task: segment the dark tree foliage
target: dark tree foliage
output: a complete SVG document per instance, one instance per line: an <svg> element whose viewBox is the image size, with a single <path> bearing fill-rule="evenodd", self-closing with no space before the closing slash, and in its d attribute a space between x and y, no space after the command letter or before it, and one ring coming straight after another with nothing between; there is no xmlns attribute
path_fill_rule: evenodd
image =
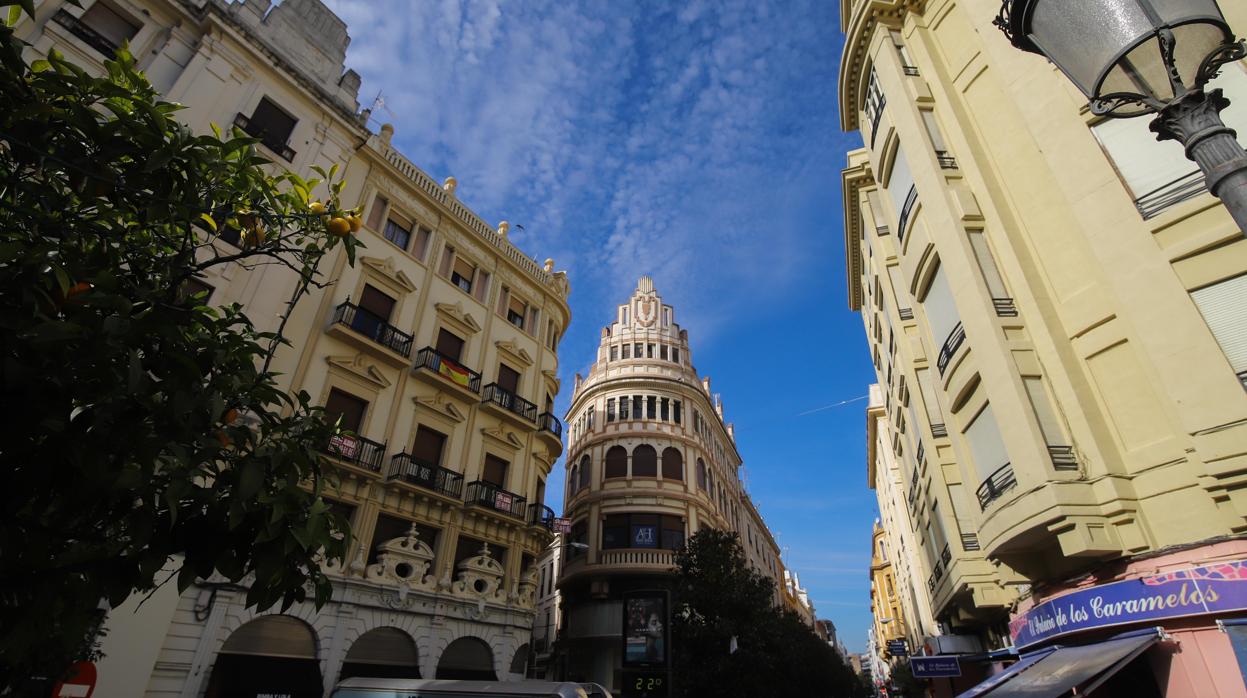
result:
<svg viewBox="0 0 1247 698"><path fill-rule="evenodd" d="M709 695L725 698L761 698L798 695L816 697L831 696L847 698L870 695L839 654L794 613L774 607L774 588L771 580L750 568L736 534L713 529L703 529L690 538L685 548L676 554L677 573L673 597L673 678L677 695L693 698ZM730 651L733 637L737 646L735 653Z"/></svg>
<svg viewBox="0 0 1247 698"><path fill-rule="evenodd" d="M347 214L338 210L333 172L322 173L330 192L327 214L309 210L309 194L318 183L273 170L242 134L196 136L174 119L178 106L162 101L123 50L103 77L94 77L55 54L28 64L11 29L20 13L10 11L0 30L0 268L0 523L0 695L47 695L47 682L60 677L71 661L91 656L102 609L168 581L182 587L211 576L249 584L248 604L263 608L306 600L324 603L332 589L318 562L343 556L348 526L319 496L323 480L318 449L335 432L303 393L288 395L267 368L283 337L257 331L239 307L209 308L186 284L212 265L270 266L291 279L286 315L320 278L318 266L327 253L343 247L353 262L356 240L341 233ZM174 581L161 569L181 559ZM238 245L213 244L228 231Z"/></svg>

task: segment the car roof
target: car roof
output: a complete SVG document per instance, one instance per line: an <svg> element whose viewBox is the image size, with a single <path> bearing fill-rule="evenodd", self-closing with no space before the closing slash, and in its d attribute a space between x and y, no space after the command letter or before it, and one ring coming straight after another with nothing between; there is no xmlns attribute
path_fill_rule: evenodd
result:
<svg viewBox="0 0 1247 698"><path fill-rule="evenodd" d="M337 684L337 688L396 690L419 690L432 693L442 692L455 693L479 693L485 695L540 696L565 696L569 698L580 698L585 694L578 684L569 682L524 681L513 682L454 680L436 680L358 677L344 680Z"/></svg>

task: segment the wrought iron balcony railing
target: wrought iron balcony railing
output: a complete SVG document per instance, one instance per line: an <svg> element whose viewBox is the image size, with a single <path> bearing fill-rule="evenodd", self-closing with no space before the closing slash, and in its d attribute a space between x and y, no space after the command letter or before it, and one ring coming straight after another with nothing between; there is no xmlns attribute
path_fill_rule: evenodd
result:
<svg viewBox="0 0 1247 698"><path fill-rule="evenodd" d="M918 193L915 185L911 185L900 213L897 231L897 241L903 240L906 230L908 220L918 200Z"/></svg>
<svg viewBox="0 0 1247 698"><path fill-rule="evenodd" d="M941 561L946 568L951 562L951 553L950 548L947 543L943 548L941 555Z"/></svg>
<svg viewBox="0 0 1247 698"><path fill-rule="evenodd" d="M533 403L526 400L503 388L496 383L492 383L485 386L482 396L482 402L496 405L530 421L537 421L537 406Z"/></svg>
<svg viewBox="0 0 1247 698"><path fill-rule="evenodd" d="M980 545L976 533L962 533L961 537L963 551L980 551Z"/></svg>
<svg viewBox="0 0 1247 698"><path fill-rule="evenodd" d="M114 58L119 46L76 17L63 10L59 10L52 16L52 21L68 30L73 35L109 59Z"/></svg>
<svg viewBox="0 0 1247 698"><path fill-rule="evenodd" d="M945 424L941 423L931 423L931 432L933 437L938 438L947 437L947 429Z"/></svg>
<svg viewBox="0 0 1247 698"><path fill-rule="evenodd" d="M425 368L468 390L479 394L481 389L481 375L439 352L434 347L425 347L417 353L414 368Z"/></svg>
<svg viewBox="0 0 1247 698"><path fill-rule="evenodd" d="M468 484L466 494L467 503L486 507L514 517L523 520L525 516L527 507L525 498L517 494L505 490L490 482L478 480Z"/></svg>
<svg viewBox="0 0 1247 698"><path fill-rule="evenodd" d="M340 434L332 437L324 450L329 455L375 472L381 471L386 445L366 438L355 435Z"/></svg>
<svg viewBox="0 0 1247 698"><path fill-rule="evenodd" d="M912 308L906 308L900 308L898 312L901 320L906 321L913 320L914 316Z"/></svg>
<svg viewBox="0 0 1247 698"><path fill-rule="evenodd" d="M935 152L939 166L943 169L957 169L956 159L946 151L940 150L936 150Z"/></svg>
<svg viewBox="0 0 1247 698"><path fill-rule="evenodd" d="M954 327L945 341L941 349L937 358L937 367L941 377L944 374L952 358L963 343L966 337L962 324L959 321Z"/></svg>
<svg viewBox="0 0 1247 698"><path fill-rule="evenodd" d="M528 524L542 527L548 530L553 530L555 521L555 512L549 507L543 504L533 503L528 505Z"/></svg>
<svg viewBox="0 0 1247 698"><path fill-rule="evenodd" d="M400 331L382 318L367 310L353 304L347 301L336 307L332 322L347 326L377 343L404 356L410 356L413 340L412 335Z"/></svg>
<svg viewBox="0 0 1247 698"><path fill-rule="evenodd" d="M919 70L916 66L908 65L904 65L903 70L904 74L908 76L920 76Z"/></svg>
<svg viewBox="0 0 1247 698"><path fill-rule="evenodd" d="M548 412L539 415L538 420L539 429L549 432L557 437L561 438L562 434L562 425L556 416Z"/></svg>
<svg viewBox="0 0 1247 698"><path fill-rule="evenodd" d="M1009 297L993 297L992 300L995 312L998 317L1017 317L1018 313L1013 299Z"/></svg>
<svg viewBox="0 0 1247 698"><path fill-rule="evenodd" d="M392 456L388 480L395 480L418 486L456 499L463 496L463 476L453 471L420 460L407 453L401 453Z"/></svg>
<svg viewBox="0 0 1247 698"><path fill-rule="evenodd" d="M1138 197L1135 201L1136 208L1145 220L1154 217L1169 207L1199 195L1207 190L1206 180L1202 172L1197 169L1184 175Z"/></svg>
<svg viewBox="0 0 1247 698"><path fill-rule="evenodd" d="M1072 446L1058 445L1049 445L1048 449L1054 470L1059 471L1074 471L1078 470L1078 463Z"/></svg>
<svg viewBox="0 0 1247 698"><path fill-rule="evenodd" d="M990 475L978 488L976 492L982 511L990 504L1018 484L1010 463L1006 463Z"/></svg>
<svg viewBox="0 0 1247 698"><path fill-rule="evenodd" d="M288 162L292 162L296 152L285 143L269 132L252 124L248 116L241 113L237 113L233 121L234 125L252 137L259 139L262 144Z"/></svg>

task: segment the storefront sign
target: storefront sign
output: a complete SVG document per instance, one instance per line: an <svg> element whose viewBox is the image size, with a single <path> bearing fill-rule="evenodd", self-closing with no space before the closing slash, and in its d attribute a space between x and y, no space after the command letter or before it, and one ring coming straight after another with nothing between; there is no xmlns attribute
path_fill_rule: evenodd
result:
<svg viewBox="0 0 1247 698"><path fill-rule="evenodd" d="M1071 633L1104 627L1188 616L1236 611L1247 609L1247 559L1164 573L1154 576L1105 584L1067 594L1038 605L1009 623L1014 647L1021 648Z"/></svg>
<svg viewBox="0 0 1247 698"><path fill-rule="evenodd" d="M960 677L961 673L958 656L928 656L922 657L916 656L910 658L910 667L914 678Z"/></svg>
<svg viewBox="0 0 1247 698"><path fill-rule="evenodd" d="M51 694L52 698L91 698L97 682L97 673L95 665L90 662L77 662L68 673L68 677L55 685Z"/></svg>
<svg viewBox="0 0 1247 698"><path fill-rule="evenodd" d="M513 500L513 496L509 493L499 491L495 495L495 501L494 505L496 510L507 512L512 510Z"/></svg>
<svg viewBox="0 0 1247 698"><path fill-rule="evenodd" d="M553 530L557 533L570 534L571 530L571 520L567 518L554 518Z"/></svg>
<svg viewBox="0 0 1247 698"><path fill-rule="evenodd" d="M886 645L888 654L894 657L903 657L907 655L907 645L905 639L898 639L896 640L888 640Z"/></svg>
<svg viewBox="0 0 1247 698"><path fill-rule="evenodd" d="M335 435L330 438L329 444L332 450L345 458L350 459L356 456L359 446L358 440L354 437L342 435Z"/></svg>

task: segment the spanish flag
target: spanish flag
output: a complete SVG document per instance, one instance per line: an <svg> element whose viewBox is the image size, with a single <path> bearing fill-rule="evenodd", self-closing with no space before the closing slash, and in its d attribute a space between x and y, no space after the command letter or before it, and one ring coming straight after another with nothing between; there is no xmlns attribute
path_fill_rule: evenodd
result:
<svg viewBox="0 0 1247 698"><path fill-rule="evenodd" d="M453 364L443 358L439 363L438 373L456 383L466 388L470 388L471 375L466 369Z"/></svg>

